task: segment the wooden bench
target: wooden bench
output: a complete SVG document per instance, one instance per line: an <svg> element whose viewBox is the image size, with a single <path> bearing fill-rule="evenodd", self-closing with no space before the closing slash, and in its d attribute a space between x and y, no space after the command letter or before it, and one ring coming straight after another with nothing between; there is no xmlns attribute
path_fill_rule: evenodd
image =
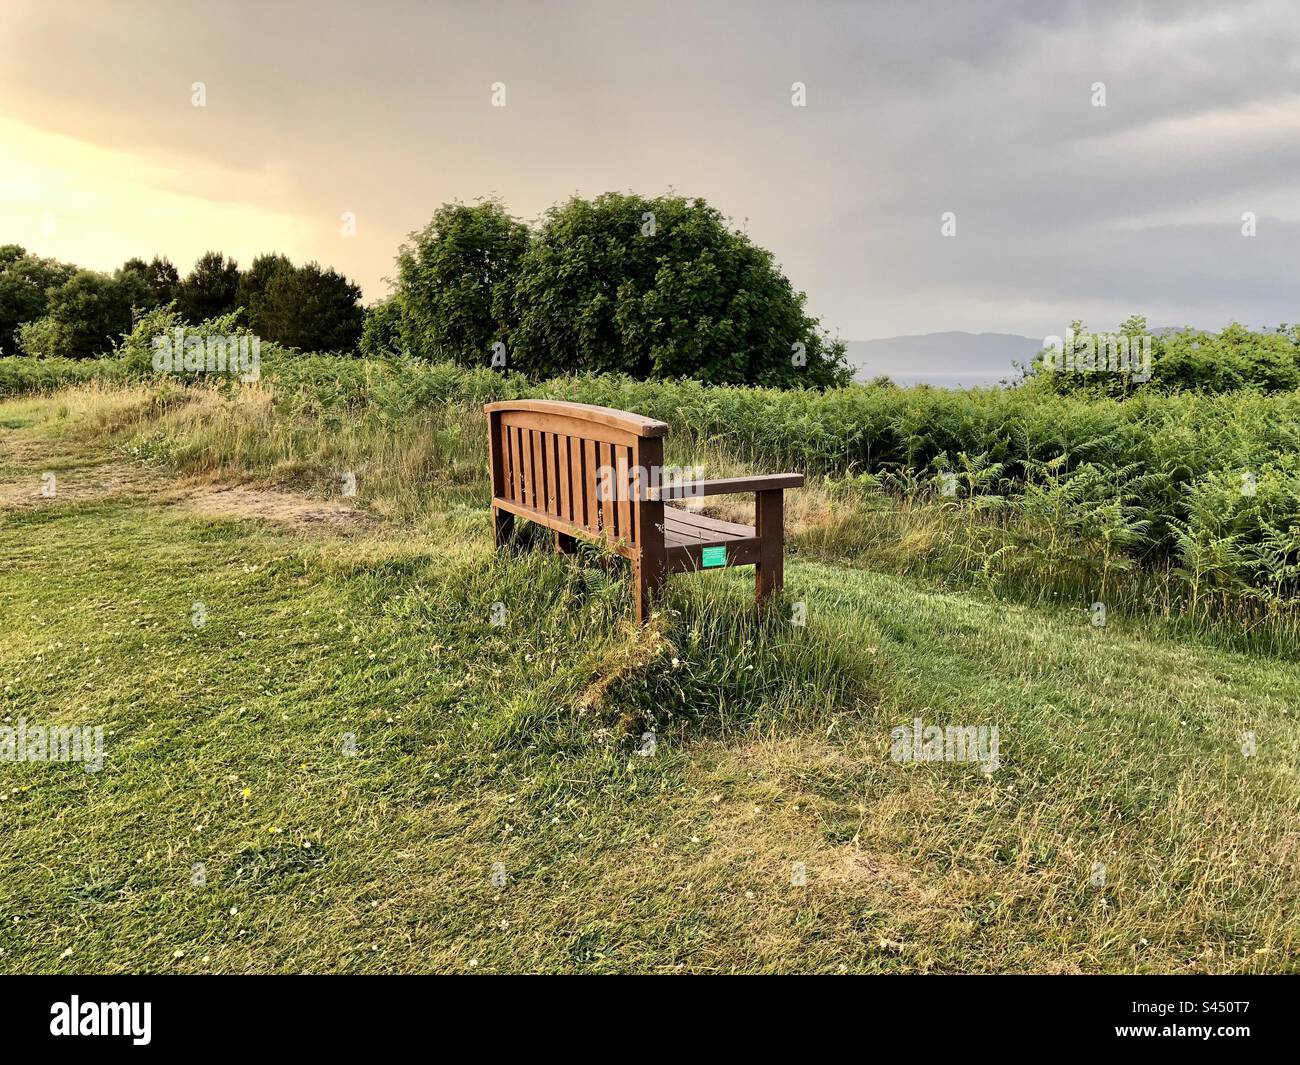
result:
<svg viewBox="0 0 1300 1065"><path fill-rule="evenodd" d="M487 404L494 540L498 548L510 537L516 515L554 530L557 551L572 553L578 538L602 542L631 561L635 575L637 621L645 621L669 573L724 566L755 565L756 597L760 605L781 588L783 580L783 490L803 485L803 474L781 474L702 481L674 481L662 468L666 423L608 408L559 401L521 400ZM756 496L754 527L709 518L665 503L714 495L753 492Z"/></svg>

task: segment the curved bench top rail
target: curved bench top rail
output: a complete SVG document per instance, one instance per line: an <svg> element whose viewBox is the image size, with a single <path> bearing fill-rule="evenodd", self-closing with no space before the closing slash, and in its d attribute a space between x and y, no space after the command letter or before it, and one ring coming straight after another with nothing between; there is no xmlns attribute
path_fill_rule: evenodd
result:
<svg viewBox="0 0 1300 1065"><path fill-rule="evenodd" d="M563 401L545 400L511 400L485 404L484 411L489 414L497 412L531 412L557 415L620 429L640 437L664 437L669 427L664 422L611 408Z"/></svg>

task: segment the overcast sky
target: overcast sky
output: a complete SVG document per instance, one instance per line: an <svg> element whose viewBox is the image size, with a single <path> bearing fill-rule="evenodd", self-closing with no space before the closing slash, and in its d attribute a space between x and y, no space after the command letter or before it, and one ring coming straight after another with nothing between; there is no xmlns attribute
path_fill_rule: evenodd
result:
<svg viewBox="0 0 1300 1065"><path fill-rule="evenodd" d="M241 260L272 249L334 265L362 283L368 300L383 296L397 245L444 201L495 195L526 221L567 195L619 190L704 196L769 249L827 326L848 340L950 329L1059 335L1073 317L1103 329L1138 311L1157 326L1300 321L1300 13L1294 0L1230 3L793 3L332 3L66 3L59 0L5 0L0 6L0 240L104 270L133 255L168 254L184 272L203 249L219 248ZM956 214L956 236L940 235L943 212ZM806 107L792 106L792 83L806 84ZM1242 236L1243 212L1255 213L1257 236ZM505 83L506 107L491 106L494 82ZM205 83L206 107L192 106L193 82ZM342 235L344 211L356 215L356 236ZM1107 106L1093 106L1100 81Z"/></svg>

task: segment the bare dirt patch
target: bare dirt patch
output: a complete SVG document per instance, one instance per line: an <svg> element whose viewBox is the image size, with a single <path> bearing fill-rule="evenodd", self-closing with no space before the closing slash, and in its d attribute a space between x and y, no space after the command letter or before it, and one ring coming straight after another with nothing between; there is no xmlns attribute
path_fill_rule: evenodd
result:
<svg viewBox="0 0 1300 1065"><path fill-rule="evenodd" d="M114 465L90 468L42 470L37 462L30 476L0 481L0 514L27 508L91 501L124 493L142 493L157 485L157 480L144 472L131 467Z"/></svg>
<svg viewBox="0 0 1300 1065"><path fill-rule="evenodd" d="M315 499L289 490L241 485L199 484L169 481L158 473L142 467L116 462L67 468L67 458L34 448L20 456L33 471L29 476L0 480L0 515L39 507L86 503L121 495L135 496L147 502L183 506L205 517L237 519L252 518L309 529L347 530L367 524L373 519L364 511L339 501Z"/></svg>
<svg viewBox="0 0 1300 1065"><path fill-rule="evenodd" d="M371 519L365 512L340 502L313 499L297 493L276 489L264 489L241 485L214 485L195 488L181 488L177 490L178 500L204 516L219 518L258 518L280 523L302 526L327 526L335 528L353 528L367 523Z"/></svg>

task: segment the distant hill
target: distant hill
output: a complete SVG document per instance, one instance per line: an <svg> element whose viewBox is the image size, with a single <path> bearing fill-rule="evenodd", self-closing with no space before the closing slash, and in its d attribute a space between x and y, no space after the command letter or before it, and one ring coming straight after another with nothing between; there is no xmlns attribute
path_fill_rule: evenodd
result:
<svg viewBox="0 0 1300 1065"><path fill-rule="evenodd" d="M941 387L958 387L991 384L1017 376L1013 362L1029 363L1043 347L1043 339L1013 334L991 333L943 332L859 341L846 341L846 358L860 381L884 374L899 384L929 383Z"/></svg>

